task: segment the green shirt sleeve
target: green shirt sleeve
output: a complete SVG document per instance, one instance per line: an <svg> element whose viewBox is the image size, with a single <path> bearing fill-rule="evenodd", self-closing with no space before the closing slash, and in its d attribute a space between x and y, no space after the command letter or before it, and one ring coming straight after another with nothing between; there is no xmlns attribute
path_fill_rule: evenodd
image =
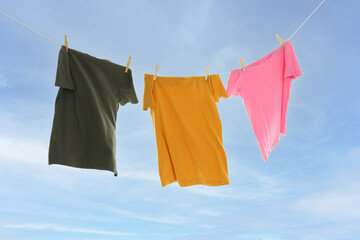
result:
<svg viewBox="0 0 360 240"><path fill-rule="evenodd" d="M136 94L133 82L132 74L131 69L128 69L128 71L126 74L125 71L121 70L122 73L119 80L120 80L120 92L120 97L119 95L120 101L120 105L122 105L122 106L129 102L134 104L138 103L138 99Z"/></svg>
<svg viewBox="0 0 360 240"><path fill-rule="evenodd" d="M57 86L61 88L67 88L65 89L75 90L74 83L71 75L69 61L68 54L66 50L65 46L62 46L60 50L59 55L57 70L56 77L55 86Z"/></svg>

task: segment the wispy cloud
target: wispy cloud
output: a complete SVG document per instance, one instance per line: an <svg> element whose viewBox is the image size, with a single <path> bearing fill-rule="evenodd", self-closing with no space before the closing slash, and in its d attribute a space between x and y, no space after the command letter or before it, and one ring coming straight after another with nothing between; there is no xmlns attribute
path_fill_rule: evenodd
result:
<svg viewBox="0 0 360 240"><path fill-rule="evenodd" d="M358 170L359 165L360 147L358 146L349 149L339 156L332 157L330 156L326 159L341 167L340 167L332 173L331 178L325 179L326 183L326 188L316 192L313 192L299 199L293 204L293 208L297 211L321 218L341 220L346 219L360 218L360 185L359 181L360 177Z"/></svg>
<svg viewBox="0 0 360 240"><path fill-rule="evenodd" d="M123 168L121 172L118 176L120 178L132 179L137 180L141 180L155 182L159 182L159 175L157 172L153 171L138 170L134 170L130 168Z"/></svg>
<svg viewBox="0 0 360 240"><path fill-rule="evenodd" d="M27 138L20 136L0 135L0 157L18 160L19 161L31 163L40 163L43 165L47 162L48 146L41 143L34 139ZM156 171L140 170L134 170L132 166L126 166L121 168L121 174L119 174L119 178L159 182L159 176Z"/></svg>
<svg viewBox="0 0 360 240"><path fill-rule="evenodd" d="M212 57L214 64L215 68L221 70L219 71L224 71L224 69L229 67L230 65L231 67L236 60L237 64L240 60L239 61L240 54L239 50L236 47L232 46L227 46L213 53L213 57ZM239 66L238 64L238 68L240 68ZM227 69L225 70L229 70L231 69Z"/></svg>
<svg viewBox="0 0 360 240"><path fill-rule="evenodd" d="M177 30L173 36L174 42L179 45L186 45L190 46L194 45L199 44L200 38L204 36L203 34L206 33L206 28L208 20L211 16L210 12L213 11L214 1L202 1L195 5L190 0L185 8L187 10L182 13L182 17L178 19L180 20L173 28Z"/></svg>
<svg viewBox="0 0 360 240"><path fill-rule="evenodd" d="M133 212L126 210L113 207L112 206L108 206L108 208L111 212L125 216L131 218L146 221L158 223L162 223L178 225L183 225L191 223L193 221L189 218L187 218L177 214L173 213L173 214L158 216L150 216L143 214Z"/></svg>
<svg viewBox="0 0 360 240"><path fill-rule="evenodd" d="M204 216L215 217L222 216L222 213L217 211L212 210L204 208L200 209L202 208L198 209L195 211L196 213Z"/></svg>
<svg viewBox="0 0 360 240"><path fill-rule="evenodd" d="M262 193L260 189L255 190L248 188L242 187L244 188L236 188L230 187L222 189L218 188L210 188L202 186L198 185L200 186L194 186L190 188L186 188L186 190L192 193L209 197L211 197L229 199L237 199L242 200L257 199L257 198L264 199L265 197L269 197L273 194L271 194L267 191L268 192L263 192Z"/></svg>
<svg viewBox="0 0 360 240"><path fill-rule="evenodd" d="M356 193L348 192L340 189L335 191L324 192L310 195L303 198L295 202L294 206L298 211L305 212L314 216L325 218L335 219L354 218L360 218L360 194Z"/></svg>
<svg viewBox="0 0 360 240"><path fill-rule="evenodd" d="M256 199L268 199L277 195L285 191L284 186L281 185L281 181L273 177L267 176L261 173L254 170L247 169L241 168L243 169L237 169L237 174L242 177L238 177L237 181L242 182L242 186L235 185L212 188L205 186L198 185L187 188L184 190L197 194L212 197L228 199L237 199L241 200Z"/></svg>
<svg viewBox="0 0 360 240"><path fill-rule="evenodd" d="M7 87L8 85L7 79L4 74L0 73L0 87Z"/></svg>
<svg viewBox="0 0 360 240"><path fill-rule="evenodd" d="M0 135L0 157L8 158L35 163L43 163L43 159L47 159L47 148L40 143L33 139L28 139L21 137L12 136Z"/></svg>
<svg viewBox="0 0 360 240"><path fill-rule="evenodd" d="M349 159L358 160L360 155L360 146L359 146L349 149L348 153Z"/></svg>
<svg viewBox="0 0 360 240"><path fill-rule="evenodd" d="M9 224L2 226L5 228L21 229L36 230L48 230L60 232L80 233L89 234L105 235L120 236L133 236L138 234L132 233L121 232L113 231L97 230L91 229L79 228L67 227L59 225L50 224L34 223L30 223L28 224Z"/></svg>
<svg viewBox="0 0 360 240"><path fill-rule="evenodd" d="M233 189L229 188L223 189L225 188L211 188L202 186L198 185L200 186L194 186L186 188L185 189L185 190L195 194L198 194L211 197L224 198L238 198L237 196L233 194Z"/></svg>

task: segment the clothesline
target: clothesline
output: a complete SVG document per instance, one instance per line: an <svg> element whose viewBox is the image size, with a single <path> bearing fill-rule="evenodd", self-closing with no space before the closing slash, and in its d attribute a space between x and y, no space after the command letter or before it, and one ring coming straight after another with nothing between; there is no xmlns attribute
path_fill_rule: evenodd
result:
<svg viewBox="0 0 360 240"><path fill-rule="evenodd" d="M46 35L42 33L30 26L13 17L10 16L4 12L0 10L0 13L14 21L22 25L32 31L36 33L50 41L60 46L62 46L63 45ZM320 3L313 11L305 20L295 31L288 39L289 41L301 28L310 18L320 7L326 0L322 0ZM143 72L132 69L132 71L138 74L145 75L145 73ZM217 73L220 75L225 75L230 73L232 71L226 71L228 72Z"/></svg>

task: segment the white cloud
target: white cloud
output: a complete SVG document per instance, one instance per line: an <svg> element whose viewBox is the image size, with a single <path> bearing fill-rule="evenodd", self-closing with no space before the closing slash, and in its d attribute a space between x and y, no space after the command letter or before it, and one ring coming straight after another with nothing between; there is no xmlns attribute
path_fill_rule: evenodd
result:
<svg viewBox="0 0 360 240"><path fill-rule="evenodd" d="M267 176L259 172L244 168L240 168L236 171L239 177L237 178L237 182L242 182L242 186L236 185L229 185L220 187L212 188L205 186L198 185L186 188L184 189L190 192L201 195L212 197L232 199L240 199L244 200L253 199L268 199L276 196L284 191L284 186L282 186L280 181L273 177Z"/></svg>
<svg viewBox="0 0 360 240"><path fill-rule="evenodd" d="M316 216L326 218L336 219L353 218L360 218L360 193L349 191L345 191L341 189L339 190L331 191L313 194L305 197L299 200L294 203L294 208L299 211Z"/></svg>
<svg viewBox="0 0 360 240"><path fill-rule="evenodd" d="M110 206L108 206L108 209L114 213L115 213L132 218L151 222L162 223L178 225L183 225L188 224L192 222L190 218L186 218L177 214L171 214L164 216L149 216L142 214L137 213L126 210L121 209Z"/></svg>
<svg viewBox="0 0 360 240"><path fill-rule="evenodd" d="M35 163L43 163L45 158L47 160L47 153L48 149L34 139L27 139L20 137L8 136L4 135L0 135L0 157L13 159L30 162Z"/></svg>
<svg viewBox="0 0 360 240"><path fill-rule="evenodd" d="M197 186L193 186L185 188L185 190L190 192L193 193L207 196L211 197L226 198L236 198L236 196L232 194L232 189L228 188L225 189L221 188L210 188L206 186L196 185Z"/></svg>
<svg viewBox="0 0 360 240"><path fill-rule="evenodd" d="M191 46L194 45L199 44L200 39L206 34L206 28L210 14L213 8L214 2L212 1L204 1L194 5L192 1L185 7L186 11L183 12L179 21L174 27L176 30L173 36L174 42L179 45L187 45ZM196 16L196 18L193 17Z"/></svg>
<svg viewBox="0 0 360 240"><path fill-rule="evenodd" d="M358 160L360 159L360 146L352 148L348 151L348 153L349 159Z"/></svg>
<svg viewBox="0 0 360 240"><path fill-rule="evenodd" d="M249 199L253 199L257 198L259 194L256 192L252 190L248 189L244 190L245 189L236 189L231 187L221 188L220 187L216 188L210 188L206 186L198 185L197 186L193 186L185 189L188 191L195 194L202 195L209 197L223 198L226 199L244 199L242 200Z"/></svg>
<svg viewBox="0 0 360 240"><path fill-rule="evenodd" d="M7 87L8 85L7 80L4 75L5 74L1 74L0 72L0 87Z"/></svg>
<svg viewBox="0 0 360 240"><path fill-rule="evenodd" d="M331 164L333 170L326 175L323 175L321 179L317 179L317 184L326 186L320 191L315 191L296 200L291 206L293 210L314 217L336 220L337 221L344 220L348 220L356 218L360 218L360 177L358 169L359 165L360 147L358 146L336 154L333 152L328 153L328 155L323 154L321 159L315 160L321 163L317 166L321 166L325 163L324 161L326 158L326 164Z"/></svg>
<svg viewBox="0 0 360 240"><path fill-rule="evenodd" d="M214 67L219 70L224 71L222 70L229 67L227 66L232 66L235 61L239 64L238 68L240 68L240 54L239 50L233 46L228 46L219 50L214 53L212 58L214 63Z"/></svg>
<svg viewBox="0 0 360 240"><path fill-rule="evenodd" d="M314 141L320 143L324 142L323 138L325 138L325 142L329 137L329 133L327 132L333 129L329 129L329 123L330 119L328 115L327 110L317 106L314 106L314 104L308 105L306 103L302 103L297 99L295 95L289 103L289 111L292 113L288 115L288 120L287 122L289 131L291 131L292 135L301 136L307 140L313 140L309 144L313 144ZM301 126L295 123L300 121L302 122ZM338 127L336 125L331 127ZM291 127L296 125L296 127ZM319 137L321 139L319 142Z"/></svg>
<svg viewBox="0 0 360 240"><path fill-rule="evenodd" d="M216 226L205 224L199 224L199 227L207 229L215 229L216 227Z"/></svg>
<svg viewBox="0 0 360 240"><path fill-rule="evenodd" d="M222 216L222 213L217 211L212 210L203 208L204 209L196 209L196 210L194 209L196 213L201 214L199 215L214 217Z"/></svg>
<svg viewBox="0 0 360 240"><path fill-rule="evenodd" d="M89 229L68 227L66 227L59 225L46 224L38 223L30 223L28 224L9 224L2 226L5 228L21 229L38 230L50 230L60 232L70 232L75 233L94 234L103 235L122 236L133 236L137 234L131 233L122 232L110 231L99 230Z"/></svg>
<svg viewBox="0 0 360 240"><path fill-rule="evenodd" d="M0 135L0 157L6 159L13 159L24 162L41 164L42 165L47 164L48 154L48 146L43 145L35 139L26 138L17 136ZM133 170L133 166L129 166L125 167L121 167L119 170L119 178L140 180L156 182L159 182L159 176L156 171L140 170Z"/></svg>
<svg viewBox="0 0 360 240"><path fill-rule="evenodd" d="M131 179L148 181L157 182L159 182L159 175L158 173L153 171L137 170L135 171L131 169L121 169L121 171L118 176L120 178Z"/></svg>

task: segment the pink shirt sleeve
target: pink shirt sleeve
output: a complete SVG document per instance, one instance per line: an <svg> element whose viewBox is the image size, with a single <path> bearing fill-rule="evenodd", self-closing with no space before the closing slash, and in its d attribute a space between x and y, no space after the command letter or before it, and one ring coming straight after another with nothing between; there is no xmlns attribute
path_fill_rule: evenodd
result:
<svg viewBox="0 0 360 240"><path fill-rule="evenodd" d="M229 97L232 96L240 96L240 75L239 70L235 69L236 70L231 71L228 81L227 86L227 90L226 90Z"/></svg>
<svg viewBox="0 0 360 240"><path fill-rule="evenodd" d="M301 75L302 75L302 71L301 70L295 54L295 52L292 45L290 41L286 41L285 44L285 62L284 79L289 79L291 80L296 78Z"/></svg>
<svg viewBox="0 0 360 240"><path fill-rule="evenodd" d="M302 73L299 64L296 57L295 52L292 45L289 40L285 42L284 67L283 83L282 100L281 122L281 126L280 133L285 136L286 134L286 118L288 102L289 102L290 92L292 80L303 74Z"/></svg>

